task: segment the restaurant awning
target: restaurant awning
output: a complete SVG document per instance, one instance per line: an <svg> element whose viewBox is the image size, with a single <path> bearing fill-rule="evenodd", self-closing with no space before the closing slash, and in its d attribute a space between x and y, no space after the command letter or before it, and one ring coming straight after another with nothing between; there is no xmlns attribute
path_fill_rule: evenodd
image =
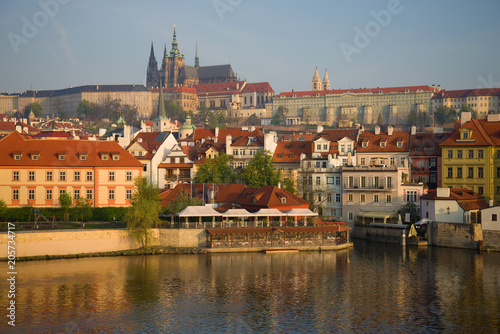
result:
<svg viewBox="0 0 500 334"><path fill-rule="evenodd" d="M224 217L251 217L256 215L248 211L244 209L229 209L221 214Z"/></svg>
<svg viewBox="0 0 500 334"><path fill-rule="evenodd" d="M302 208L295 208L291 210L286 212L286 216L318 216L318 213L312 211L308 209Z"/></svg>
<svg viewBox="0 0 500 334"><path fill-rule="evenodd" d="M358 213L357 217L374 218L389 218L396 217L398 216L398 212L390 211L372 211L368 212L362 212Z"/></svg>
<svg viewBox="0 0 500 334"><path fill-rule="evenodd" d="M195 217L214 216L221 216L223 215L212 208L213 207L207 206L188 206L188 207L180 212L176 213L177 216L182 217Z"/></svg>
<svg viewBox="0 0 500 334"><path fill-rule="evenodd" d="M254 216L258 217L262 217L281 216L286 216L286 214L282 212L277 209L273 208L263 208L254 213Z"/></svg>

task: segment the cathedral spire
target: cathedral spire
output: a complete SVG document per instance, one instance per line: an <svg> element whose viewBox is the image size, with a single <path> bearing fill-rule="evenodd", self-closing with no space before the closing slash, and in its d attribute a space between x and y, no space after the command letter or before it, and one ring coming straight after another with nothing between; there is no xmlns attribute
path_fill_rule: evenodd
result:
<svg viewBox="0 0 500 334"><path fill-rule="evenodd" d="M150 60L153 59L155 59L154 51L153 42L151 42L151 47L150 56Z"/></svg>
<svg viewBox="0 0 500 334"><path fill-rule="evenodd" d="M173 38L172 45L170 53L170 57L179 57L180 55L180 53L178 47L178 43L176 39L176 34L175 25L174 23L174 27Z"/></svg>
<svg viewBox="0 0 500 334"><path fill-rule="evenodd" d="M163 58L167 58L167 51L166 44L164 44L164 54Z"/></svg>
<svg viewBox="0 0 500 334"><path fill-rule="evenodd" d="M323 90L330 90L330 80L329 80L327 71L325 68L325 73L323 81Z"/></svg>
<svg viewBox="0 0 500 334"><path fill-rule="evenodd" d="M312 82L312 91L321 90L321 79L320 79L318 71L316 66L316 68L315 73Z"/></svg>
<svg viewBox="0 0 500 334"><path fill-rule="evenodd" d="M159 98L158 105L158 119L166 118L166 114L164 100L163 93L162 82L160 78Z"/></svg>
<svg viewBox="0 0 500 334"><path fill-rule="evenodd" d="M198 50L198 46L196 42L195 62L195 65L194 63L195 68L197 68L198 70L199 66L199 61Z"/></svg>

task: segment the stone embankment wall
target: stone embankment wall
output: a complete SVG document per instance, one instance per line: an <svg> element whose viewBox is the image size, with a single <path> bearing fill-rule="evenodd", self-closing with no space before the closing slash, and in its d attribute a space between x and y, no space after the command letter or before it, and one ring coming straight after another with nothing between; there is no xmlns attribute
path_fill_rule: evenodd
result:
<svg viewBox="0 0 500 334"><path fill-rule="evenodd" d="M401 239L404 229L395 228L375 227L355 226L351 233L351 238L357 238L369 240L373 241L393 243L401 243Z"/></svg>
<svg viewBox="0 0 500 334"><path fill-rule="evenodd" d="M134 240L126 229L110 229L108 230L76 230L54 231L22 231L16 232L14 236L16 257L38 256L49 255L61 255L118 251L142 248L142 245ZM152 229L152 235L151 246L178 247L205 247L206 243L206 232L202 229ZM8 233L0 233L0 258L6 258L8 254Z"/></svg>
<svg viewBox="0 0 500 334"><path fill-rule="evenodd" d="M500 231L482 231L483 235L483 246L487 249L493 249L499 251L500 251Z"/></svg>
<svg viewBox="0 0 500 334"><path fill-rule="evenodd" d="M432 222L428 226L428 231L429 243L435 246L459 248L475 249L479 249L483 236L481 224L451 223Z"/></svg>

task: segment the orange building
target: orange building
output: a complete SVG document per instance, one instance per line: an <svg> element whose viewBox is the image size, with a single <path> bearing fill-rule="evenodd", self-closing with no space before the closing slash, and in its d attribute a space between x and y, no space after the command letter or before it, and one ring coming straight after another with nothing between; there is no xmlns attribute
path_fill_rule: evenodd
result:
<svg viewBox="0 0 500 334"><path fill-rule="evenodd" d="M75 199L86 197L92 201L94 207L117 206L128 206L133 192L134 184L134 178L141 175L143 165L133 156L114 141L77 140L59 139L46 140L36 139L26 134L14 131L0 140L0 199L5 201L8 207L20 207L29 205L35 207L59 207L59 195L64 192L69 193Z"/></svg>

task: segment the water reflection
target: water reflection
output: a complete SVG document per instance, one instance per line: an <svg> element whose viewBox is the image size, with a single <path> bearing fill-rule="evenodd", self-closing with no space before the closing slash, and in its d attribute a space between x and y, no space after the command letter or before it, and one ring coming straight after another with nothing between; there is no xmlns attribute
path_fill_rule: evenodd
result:
<svg viewBox="0 0 500 334"><path fill-rule="evenodd" d="M335 252L308 252L266 255L261 253L198 255L173 255L60 260L20 263L18 269L16 330L20 332L143 333L202 333L225 332L233 333L356 332L496 332L500 322L500 254L480 254L473 251L455 249L403 247L396 245L356 241L354 249ZM1 294L0 300L4 306L7 302L7 294ZM9 329L3 318L1 327Z"/></svg>

